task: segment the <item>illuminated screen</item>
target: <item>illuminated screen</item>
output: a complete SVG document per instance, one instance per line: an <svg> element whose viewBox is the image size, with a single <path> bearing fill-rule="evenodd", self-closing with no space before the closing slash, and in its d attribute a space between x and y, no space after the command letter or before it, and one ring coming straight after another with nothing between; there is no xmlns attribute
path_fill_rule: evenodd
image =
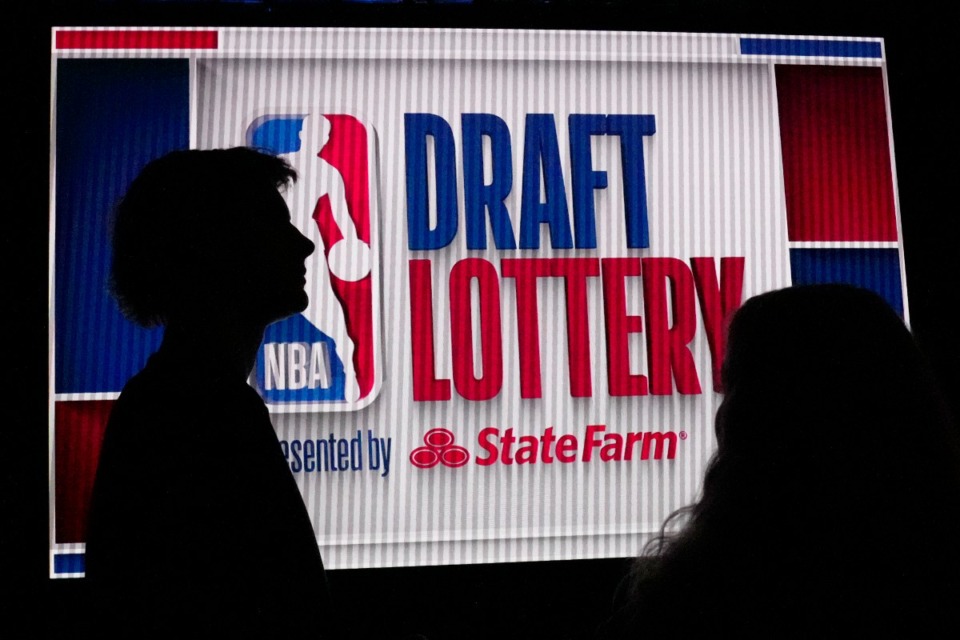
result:
<svg viewBox="0 0 960 640"><path fill-rule="evenodd" d="M800 283L847 282L874 289L905 317L907 305L882 39L550 31L337 29L57 29L53 32L51 400L51 576L82 576L87 509L106 419L124 384L158 346L162 332L142 330L123 318L107 291L111 210L143 165L173 149L253 146L288 159L301 177L285 194L292 219L318 248L307 262L308 309L267 329L250 381L269 407L284 455L304 497L327 568L360 568L635 556L669 513L694 500L715 443L711 421L722 397L718 381L726 321L741 302L758 293Z"/></svg>

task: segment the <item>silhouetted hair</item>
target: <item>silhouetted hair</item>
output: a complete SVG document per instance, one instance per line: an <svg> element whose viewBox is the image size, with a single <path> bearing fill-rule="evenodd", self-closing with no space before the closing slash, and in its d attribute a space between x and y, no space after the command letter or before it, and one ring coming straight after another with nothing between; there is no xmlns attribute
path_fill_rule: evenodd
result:
<svg viewBox="0 0 960 640"><path fill-rule="evenodd" d="M906 632L917 625L931 629L953 616L952 600L960 593L960 446L943 401L909 332L891 308L874 293L844 285L794 287L761 295L747 301L732 319L722 374L726 393L715 422L718 448L708 467L700 500L672 515L663 528L685 522L681 531L654 539L638 562L633 595L634 621L655 636L725 632L821 636L867 630Z"/></svg>
<svg viewBox="0 0 960 640"><path fill-rule="evenodd" d="M296 180L296 173L284 159L246 148L175 151L149 163L132 183L116 210L112 237L113 255L109 287L124 314L133 321L147 327L164 324L171 309L171 299L183 297L183 289L195 278L203 260L220 245L229 232L232 217L248 208L252 193L267 188L278 189Z"/></svg>

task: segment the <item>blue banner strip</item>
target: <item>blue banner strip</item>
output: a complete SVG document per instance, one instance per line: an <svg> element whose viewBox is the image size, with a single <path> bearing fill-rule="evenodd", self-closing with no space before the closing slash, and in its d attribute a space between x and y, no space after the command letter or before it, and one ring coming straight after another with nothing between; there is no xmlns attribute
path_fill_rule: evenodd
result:
<svg viewBox="0 0 960 640"><path fill-rule="evenodd" d="M790 256L793 285L820 284L850 284L874 291L886 300L897 313L903 316L904 307L901 284L901 273L898 249L790 249Z"/></svg>
<svg viewBox="0 0 960 640"><path fill-rule="evenodd" d="M881 42L835 40L752 38L740 38L740 52L744 55L814 56L856 58L882 58Z"/></svg>
<svg viewBox="0 0 960 640"><path fill-rule="evenodd" d="M147 162L172 150L189 147L189 64L187 60L108 60L78 59L59 61L57 68L55 310L56 318L55 389L56 393L118 392L132 375L139 371L160 343L161 331L141 329L124 319L106 287L112 257L109 244L112 210L133 179Z"/></svg>
<svg viewBox="0 0 960 640"><path fill-rule="evenodd" d="M54 556L53 567L55 574L62 574L85 573L85 554L81 553L70 553L68 554L57 554Z"/></svg>

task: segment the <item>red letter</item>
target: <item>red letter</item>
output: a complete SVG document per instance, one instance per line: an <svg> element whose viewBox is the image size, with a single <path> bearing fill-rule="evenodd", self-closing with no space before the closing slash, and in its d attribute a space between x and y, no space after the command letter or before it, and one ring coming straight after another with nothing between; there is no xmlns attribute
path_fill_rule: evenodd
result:
<svg viewBox="0 0 960 640"><path fill-rule="evenodd" d="M643 331L642 317L633 315L626 315L625 278L629 276L638 276L641 272L641 262L639 258L604 258L602 262L602 275L605 313L608 381L610 396L635 396L648 395L648 385L646 376L639 374L633 376L630 372L629 345L627 337L631 333L639 333Z"/></svg>
<svg viewBox="0 0 960 640"><path fill-rule="evenodd" d="M625 460L632 460L634 445L642 441L643 432L628 432L625 447Z"/></svg>
<svg viewBox="0 0 960 640"><path fill-rule="evenodd" d="M498 394L502 385L502 344L499 283L495 268L488 261L477 258L467 258L456 263L450 272L451 333L454 384L459 394L466 399L479 401L491 399ZM471 290L470 283L475 277L478 281L480 305L480 337L482 378L475 377Z"/></svg>
<svg viewBox="0 0 960 640"><path fill-rule="evenodd" d="M582 461L587 462L591 461L593 448L599 447L602 443L599 439L598 441L595 436L599 433L605 431L605 425L588 425L586 431L584 448L582 457Z"/></svg>
<svg viewBox="0 0 960 640"><path fill-rule="evenodd" d="M485 457L477 456L475 460L478 465L487 466L494 464L497 459L498 450L497 445L489 440L494 439L499 435L499 430L494 427L487 427L479 432L478 439L478 445L489 454Z"/></svg>
<svg viewBox="0 0 960 640"><path fill-rule="evenodd" d="M540 439L541 443L541 459L543 463L548 464L553 462L553 458L551 449L556 439L553 426L546 428Z"/></svg>
<svg viewBox="0 0 960 640"><path fill-rule="evenodd" d="M586 286L586 278L599 276L600 272L600 263L598 259L588 258L550 258L552 276L561 275L565 277L568 345L568 359L571 393L572 397L592 397L592 373L589 334L588 309Z"/></svg>
<svg viewBox="0 0 960 640"><path fill-rule="evenodd" d="M577 440L575 436L571 434L566 434L558 438L556 452L556 459L563 463L575 462L576 457L575 451L577 447Z"/></svg>
<svg viewBox="0 0 960 640"><path fill-rule="evenodd" d="M500 441L502 446L501 457L501 463L508 465L513 464L512 451L512 446L516 441L513 428L511 427L506 430Z"/></svg>
<svg viewBox="0 0 960 640"><path fill-rule="evenodd" d="M723 257L721 262L719 283L713 258L691 258L692 269L711 355L714 391L722 392L721 367L725 351L725 329L732 313L741 305L744 265L744 257Z"/></svg>
<svg viewBox="0 0 960 640"><path fill-rule="evenodd" d="M450 381L446 379L437 379L435 371L435 357L433 327L432 282L430 259L409 260L412 355L413 383L413 396L415 401L447 401L451 399Z"/></svg>
<svg viewBox="0 0 960 640"><path fill-rule="evenodd" d="M702 394L693 357L688 346L696 331L695 298L693 281L690 270L684 262L675 258L644 258L643 263L644 304L648 328L647 336L651 390L654 395L670 395L673 390L671 369L680 394ZM671 281L673 326L668 328L667 289L667 280Z"/></svg>
<svg viewBox="0 0 960 640"><path fill-rule="evenodd" d="M505 259L500 262L503 277L515 278L517 307L521 398L538 398L542 397L538 313L538 301L536 279L538 274L535 259Z"/></svg>
<svg viewBox="0 0 960 640"><path fill-rule="evenodd" d="M673 432L647 432L643 440L641 455L641 459L646 460L650 458L650 448L655 445L653 453L653 459L658 460L663 458L664 441L666 441L668 446L667 455L667 459L674 459L676 455L677 443L677 434Z"/></svg>

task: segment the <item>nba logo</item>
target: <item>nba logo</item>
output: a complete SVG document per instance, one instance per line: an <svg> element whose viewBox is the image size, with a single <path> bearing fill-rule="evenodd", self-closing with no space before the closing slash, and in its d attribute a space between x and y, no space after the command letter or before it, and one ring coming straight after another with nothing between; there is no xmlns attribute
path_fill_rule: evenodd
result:
<svg viewBox="0 0 960 640"><path fill-rule="evenodd" d="M306 286L309 303L303 313L268 326L257 359L254 384L272 411L351 411L370 405L378 393L382 382L380 342L379 292L378 189L375 128L350 115L288 110L277 110L248 119L245 144L285 158L298 173L297 181L284 192L293 224L318 247L306 262Z"/></svg>

